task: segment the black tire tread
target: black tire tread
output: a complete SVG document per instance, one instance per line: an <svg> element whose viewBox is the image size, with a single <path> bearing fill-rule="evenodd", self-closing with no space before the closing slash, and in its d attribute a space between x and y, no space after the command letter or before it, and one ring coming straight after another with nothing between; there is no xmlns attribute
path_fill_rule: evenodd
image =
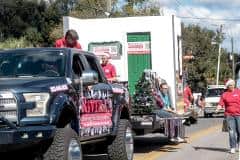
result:
<svg viewBox="0 0 240 160"><path fill-rule="evenodd" d="M128 120L122 119L119 122L119 124L117 134L115 138L112 143L108 147L108 154L109 160L125 160L129 159L127 157L125 145L125 135L126 129L129 125L130 128L130 124Z"/></svg>
<svg viewBox="0 0 240 160"><path fill-rule="evenodd" d="M70 136L76 138L78 141L78 135L70 128L60 128L58 129L57 129L52 143L50 147L48 148L47 152L43 155L43 159L46 160L66 160L67 154L65 143L66 143L66 136Z"/></svg>

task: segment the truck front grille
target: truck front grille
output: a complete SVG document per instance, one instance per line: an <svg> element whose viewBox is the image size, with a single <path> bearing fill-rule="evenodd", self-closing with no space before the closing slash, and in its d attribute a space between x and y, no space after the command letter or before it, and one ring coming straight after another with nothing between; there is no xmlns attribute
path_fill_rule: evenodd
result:
<svg viewBox="0 0 240 160"><path fill-rule="evenodd" d="M0 107L1 105L12 104L16 104L16 103L15 99L11 98L7 98L5 99L0 99Z"/></svg>
<svg viewBox="0 0 240 160"><path fill-rule="evenodd" d="M17 120L17 105L16 100L14 96L11 92L0 92L0 116L2 116L7 119L13 122Z"/></svg>

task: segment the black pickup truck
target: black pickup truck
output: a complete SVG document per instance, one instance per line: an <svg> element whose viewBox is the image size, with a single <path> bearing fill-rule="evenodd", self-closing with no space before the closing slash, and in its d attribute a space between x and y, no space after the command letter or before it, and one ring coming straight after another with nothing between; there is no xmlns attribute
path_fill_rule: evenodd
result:
<svg viewBox="0 0 240 160"><path fill-rule="evenodd" d="M129 102L126 96L127 91L121 84L109 84L106 79L96 56L91 53L69 48L29 48L25 49L8 50L0 52L0 155L0 159L4 159L1 154L6 155L10 152L28 150L26 155L31 154L34 159L53 160L81 160L84 154L96 154L105 153L110 160L133 160L133 137L130 122L129 124L130 112Z"/></svg>

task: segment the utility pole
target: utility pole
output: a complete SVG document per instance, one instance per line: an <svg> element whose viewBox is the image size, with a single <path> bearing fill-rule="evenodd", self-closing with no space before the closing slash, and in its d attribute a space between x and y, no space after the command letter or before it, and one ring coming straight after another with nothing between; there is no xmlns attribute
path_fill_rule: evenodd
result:
<svg viewBox="0 0 240 160"><path fill-rule="evenodd" d="M232 61L232 71L233 77L232 75L234 81L235 79L235 68L234 55L234 45L233 41L234 43L233 38L232 36L231 41L231 45L232 53L231 51Z"/></svg>
<svg viewBox="0 0 240 160"><path fill-rule="evenodd" d="M221 47L222 33L222 25L220 25L219 36L220 36L218 44L219 44L218 53L218 57L217 72L216 85L220 84L219 83L219 77L220 67L221 53Z"/></svg>
<svg viewBox="0 0 240 160"><path fill-rule="evenodd" d="M111 16L112 8L112 1L110 0L106 0L106 10L105 15L109 18Z"/></svg>

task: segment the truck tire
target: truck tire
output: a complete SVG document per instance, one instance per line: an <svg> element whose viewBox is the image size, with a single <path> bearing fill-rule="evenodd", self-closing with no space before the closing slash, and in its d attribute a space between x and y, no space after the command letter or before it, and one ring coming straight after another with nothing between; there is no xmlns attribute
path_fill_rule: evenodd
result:
<svg viewBox="0 0 240 160"><path fill-rule="evenodd" d="M108 154L109 160L132 160L133 158L133 136L131 128L131 126L128 120L122 119L119 122L118 127L117 134L113 141L111 142L113 143L108 146Z"/></svg>
<svg viewBox="0 0 240 160"><path fill-rule="evenodd" d="M57 129L52 143L46 152L43 156L43 160L82 160L82 151L80 142L78 136L75 131L70 128L66 127L67 128L61 128Z"/></svg>

